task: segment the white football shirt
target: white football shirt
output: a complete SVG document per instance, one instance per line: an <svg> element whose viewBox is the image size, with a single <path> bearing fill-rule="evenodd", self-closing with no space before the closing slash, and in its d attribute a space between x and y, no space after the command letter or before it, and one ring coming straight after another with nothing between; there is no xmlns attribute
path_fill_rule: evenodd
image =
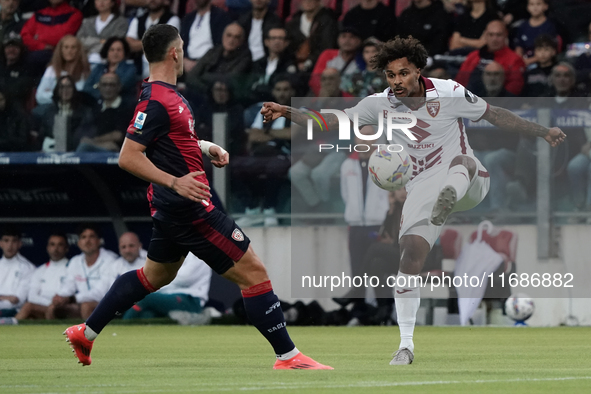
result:
<svg viewBox="0 0 591 394"><path fill-rule="evenodd" d="M353 121L355 112L358 114L359 128L365 125L378 126L380 122L384 124L383 132L386 133L387 114L392 111L402 113L412 113L417 119L417 125L409 130L418 139L414 142L401 130L393 130L391 143L402 145L404 150L410 155L413 166L413 172L410 183L419 175L426 177L430 173L429 169L443 165L448 165L456 156L464 154L472 155L473 153L466 136L462 118L466 118L475 121L479 120L488 109L488 104L482 99L476 96L455 81L421 77L426 91L426 103L419 108L409 108L396 98L390 88L361 100L356 106L345 110L348 117Z"/></svg>
<svg viewBox="0 0 591 394"><path fill-rule="evenodd" d="M53 297L58 293L66 276L67 258L64 258L58 261L50 261L36 268L31 279L31 283L28 295L28 302L44 306L49 306L52 302Z"/></svg>

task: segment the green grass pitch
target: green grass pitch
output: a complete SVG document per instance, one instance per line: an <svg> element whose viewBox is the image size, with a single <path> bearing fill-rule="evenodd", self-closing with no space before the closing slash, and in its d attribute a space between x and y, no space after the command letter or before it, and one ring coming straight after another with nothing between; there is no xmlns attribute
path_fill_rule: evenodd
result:
<svg viewBox="0 0 591 394"><path fill-rule="evenodd" d="M291 327L290 332L299 349L321 362L335 367L334 371L272 370L274 356L271 348L252 326L207 326L201 327L161 326L108 326L97 340L92 354L93 364L88 367L80 367L61 334L66 326L48 325L0 326L0 393L200 393L213 392L372 393L410 392L415 393L591 393L591 328L503 328L417 327L415 334L416 358L411 366L390 366L391 353L398 345L398 327Z"/></svg>

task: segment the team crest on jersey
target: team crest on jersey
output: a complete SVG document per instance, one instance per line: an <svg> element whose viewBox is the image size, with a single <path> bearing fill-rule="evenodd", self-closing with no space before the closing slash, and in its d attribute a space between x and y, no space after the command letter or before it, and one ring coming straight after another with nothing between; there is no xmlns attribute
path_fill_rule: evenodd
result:
<svg viewBox="0 0 591 394"><path fill-rule="evenodd" d="M237 241L244 241L244 236L242 232L237 228L233 231L232 236L232 238Z"/></svg>
<svg viewBox="0 0 591 394"><path fill-rule="evenodd" d="M139 130L143 128L144 123L147 117L147 114L142 112L138 112L135 119L134 124L133 126L137 129Z"/></svg>
<svg viewBox="0 0 591 394"><path fill-rule="evenodd" d="M440 102L436 101L434 102L427 102L426 107L427 107L427 111L431 117L435 118L439 112L440 108Z"/></svg>

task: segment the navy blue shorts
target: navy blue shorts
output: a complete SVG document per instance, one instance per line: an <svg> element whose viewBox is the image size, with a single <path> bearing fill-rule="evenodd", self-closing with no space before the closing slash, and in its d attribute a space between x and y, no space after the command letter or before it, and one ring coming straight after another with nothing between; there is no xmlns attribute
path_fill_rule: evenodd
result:
<svg viewBox="0 0 591 394"><path fill-rule="evenodd" d="M217 273L221 275L233 266L235 261L240 260L247 250L250 243L249 239L236 224L233 220L218 210L214 209L192 223L179 224L161 221L153 218L153 232L148 251L148 258L159 263L171 263L178 262L181 258L191 252L206 263Z"/></svg>

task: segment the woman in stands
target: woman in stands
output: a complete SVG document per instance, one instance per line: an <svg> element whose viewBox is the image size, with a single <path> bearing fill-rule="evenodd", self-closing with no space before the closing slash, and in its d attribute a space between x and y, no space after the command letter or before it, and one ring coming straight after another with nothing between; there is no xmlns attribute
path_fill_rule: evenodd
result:
<svg viewBox="0 0 591 394"><path fill-rule="evenodd" d="M82 90L90 71L89 64L81 43L77 38L71 35L65 35L58 43L55 50L50 64L47 68L41 80L36 93L36 100L39 105L52 103L53 89L54 91L58 77L68 75L72 77L76 84L77 90Z"/></svg>
<svg viewBox="0 0 591 394"><path fill-rule="evenodd" d="M94 3L99 15L89 17L84 19L81 27L77 34L77 38L81 41L88 57L88 61L92 64L97 64L102 63L100 53L103 46L108 39L112 37L124 37L127 31L129 23L125 17L119 15L119 8L116 0L95 0Z"/></svg>
<svg viewBox="0 0 591 394"><path fill-rule="evenodd" d="M40 120L39 129L39 133L42 143L42 151L47 152L74 152L83 137L94 137L96 130L92 108L84 104L84 100L80 98L82 93L77 90L74 78L68 74L59 78L55 86L53 91L51 104L47 106Z"/></svg>
<svg viewBox="0 0 591 394"><path fill-rule="evenodd" d="M137 97L136 68L133 63L127 61L130 54L130 48L125 39L121 37L112 37L107 40L100 51L100 56L104 59L104 63L94 65L91 73L84 86L84 91L98 100L100 96L98 89L98 84L100 79L103 74L110 72L117 74L120 80L122 96L125 101L135 101Z"/></svg>

